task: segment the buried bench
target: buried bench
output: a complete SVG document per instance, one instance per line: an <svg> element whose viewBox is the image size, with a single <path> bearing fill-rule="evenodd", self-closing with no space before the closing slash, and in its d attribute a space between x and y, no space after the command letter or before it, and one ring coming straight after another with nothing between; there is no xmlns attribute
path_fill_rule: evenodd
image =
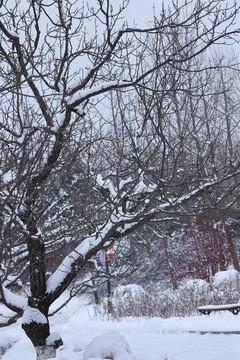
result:
<svg viewBox="0 0 240 360"><path fill-rule="evenodd" d="M225 311L227 310L231 312L235 315L237 315L240 311L240 303L235 303L237 304L218 305L209 305L197 307L197 310L201 313L205 315L209 315L212 311Z"/></svg>

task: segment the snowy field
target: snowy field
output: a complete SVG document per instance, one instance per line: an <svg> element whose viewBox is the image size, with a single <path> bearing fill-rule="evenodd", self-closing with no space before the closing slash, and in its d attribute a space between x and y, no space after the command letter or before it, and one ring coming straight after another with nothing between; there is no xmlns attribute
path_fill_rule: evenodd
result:
<svg viewBox="0 0 240 360"><path fill-rule="evenodd" d="M57 351L57 359L62 360L82 360L87 345L97 336L113 331L118 331L125 337L134 355L136 360L236 360L240 360L240 335L234 334L214 334L208 333L203 335L199 332L224 331L240 331L240 315L234 315L229 312L216 313L212 313L208 316L201 315L187 318L176 318L164 319L158 318L146 319L142 318L138 319L129 318L121 321L112 321L97 319L94 315L94 311L93 306L85 304L82 298L75 298L68 306L62 309L60 313L51 318L51 328L52 332L59 332L65 344ZM3 360L35 360L35 351L21 328L21 321L18 322L6 328L0 328L0 344L8 344L11 346L2 357ZM125 360L124 357L119 360Z"/></svg>

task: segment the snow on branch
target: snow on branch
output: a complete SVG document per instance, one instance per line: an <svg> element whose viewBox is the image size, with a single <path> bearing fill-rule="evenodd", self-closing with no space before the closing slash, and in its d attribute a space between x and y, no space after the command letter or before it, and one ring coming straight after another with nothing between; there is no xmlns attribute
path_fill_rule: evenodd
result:
<svg viewBox="0 0 240 360"><path fill-rule="evenodd" d="M1 21L0 22L0 28L7 37L11 40L15 40L19 38L19 35L14 31L10 30L5 27Z"/></svg>
<svg viewBox="0 0 240 360"><path fill-rule="evenodd" d="M135 190L135 194L146 192L144 193L151 193L157 188L157 184L152 184L146 185L144 181L143 180L142 178L139 183L137 185Z"/></svg>
<svg viewBox="0 0 240 360"><path fill-rule="evenodd" d="M41 324L45 324L47 323L47 319L44 315L44 314L40 312L37 308L32 308L34 307L27 306L24 312L22 320L22 324L29 324L33 322L36 323Z"/></svg>
<svg viewBox="0 0 240 360"><path fill-rule="evenodd" d="M12 293L12 292L3 286L1 286L1 295L0 302L1 302L11 310L15 311L16 312L21 312L26 308L27 304L27 298L24 298L24 297L17 294Z"/></svg>
<svg viewBox="0 0 240 360"><path fill-rule="evenodd" d="M21 314L16 314L13 316L3 316L1 313L0 315L0 328L3 327L9 326L10 325L16 322L17 322L17 321L21 316Z"/></svg>
<svg viewBox="0 0 240 360"><path fill-rule="evenodd" d="M105 246L107 246L116 238L124 235L124 232L128 230L137 224L135 220L136 214L128 215L130 214L123 214L116 210L112 214L109 220L101 227L99 226L93 234L87 237L68 255L65 258L57 269L50 277L47 281L47 293L50 294L55 292L59 288L66 282L68 277L74 277L81 267L86 264L88 260L91 255L95 255L99 250Z"/></svg>
<svg viewBox="0 0 240 360"><path fill-rule="evenodd" d="M206 191L214 188L215 186L220 184L240 174L240 170L238 169L240 165L239 163L234 170L224 176L220 177L222 178L217 178L212 181L204 183L191 191L179 197L171 198L170 198L165 202L157 206L153 209L150 210L150 213L156 213L156 214L164 210L170 209L171 208L175 208L184 204L193 199L197 197Z"/></svg>
<svg viewBox="0 0 240 360"><path fill-rule="evenodd" d="M100 174L98 174L96 180L96 181L100 188L104 189L108 191L111 198L114 199L117 197L117 192L111 180L109 179L103 180L102 175Z"/></svg>
<svg viewBox="0 0 240 360"><path fill-rule="evenodd" d="M64 281L68 274L72 273L73 271L77 271L77 266L75 270L74 268L75 264L78 259L83 259L88 252L92 247L97 246L101 242L101 238L95 238L97 237L93 235L88 237L80 243L81 244L68 255L65 258L57 269L50 277L47 281L47 293L50 293L55 291L57 287L59 287Z"/></svg>
<svg viewBox="0 0 240 360"><path fill-rule="evenodd" d="M69 107L74 108L84 101L92 97L100 94L110 90L127 87L129 86L133 86L134 84L133 82L125 81L111 81L109 82L105 82L91 88L85 90L81 90L75 93L74 95L66 97L66 102ZM70 88L71 90L71 85Z"/></svg>

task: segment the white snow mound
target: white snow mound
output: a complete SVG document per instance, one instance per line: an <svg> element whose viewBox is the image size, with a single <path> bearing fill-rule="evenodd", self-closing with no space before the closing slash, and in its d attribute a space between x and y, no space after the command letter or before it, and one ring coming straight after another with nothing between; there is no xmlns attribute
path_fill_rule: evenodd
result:
<svg viewBox="0 0 240 360"><path fill-rule="evenodd" d="M103 360L107 358L118 360L135 360L135 357L134 357L127 341L124 336L117 331L113 331L99 336L92 340L85 350L83 360Z"/></svg>
<svg viewBox="0 0 240 360"><path fill-rule="evenodd" d="M214 277L214 281L216 285L219 285L222 281L229 280L227 281L232 281L238 278L239 274L238 275L238 271L233 269L233 270L224 271L220 271L215 274Z"/></svg>
<svg viewBox="0 0 240 360"><path fill-rule="evenodd" d="M232 289L235 289L236 291L240 291L240 276L238 271L234 269L230 270L217 272L214 276L214 283L218 288L220 290L224 289L224 282L227 281L231 283L232 287Z"/></svg>

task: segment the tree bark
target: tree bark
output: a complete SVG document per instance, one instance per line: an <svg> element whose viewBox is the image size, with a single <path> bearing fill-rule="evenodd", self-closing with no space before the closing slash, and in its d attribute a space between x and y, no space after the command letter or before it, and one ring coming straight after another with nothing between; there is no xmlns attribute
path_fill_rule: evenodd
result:
<svg viewBox="0 0 240 360"><path fill-rule="evenodd" d="M176 280L174 276L174 270L171 263L169 256L168 245L167 239L164 236L163 240L164 250L166 260L169 273L172 285L174 290L178 289L177 288L177 284Z"/></svg>
<svg viewBox="0 0 240 360"><path fill-rule="evenodd" d="M26 334L33 344L35 348L37 347L41 347L46 345L46 340L50 334L49 327L49 323L44 323L44 324L33 321L29 323L24 323L23 322L22 327Z"/></svg>

